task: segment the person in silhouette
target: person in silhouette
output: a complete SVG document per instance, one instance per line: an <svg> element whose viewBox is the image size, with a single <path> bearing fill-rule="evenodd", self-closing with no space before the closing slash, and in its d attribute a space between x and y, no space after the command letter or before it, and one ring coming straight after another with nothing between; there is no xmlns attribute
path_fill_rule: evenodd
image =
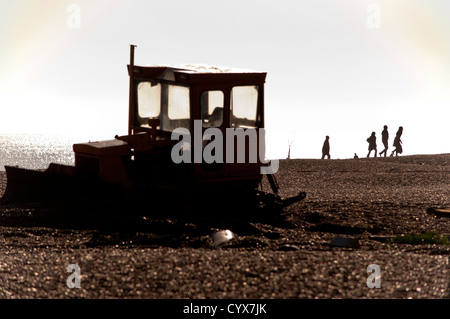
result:
<svg viewBox="0 0 450 319"><path fill-rule="evenodd" d="M375 157L377 157L377 152L376 137L375 132L372 132L371 136L368 138L367 139L367 143L368 141L369 145L368 149L369 151L367 155L367 159L369 157L373 149L375 152L374 158Z"/></svg>
<svg viewBox="0 0 450 319"><path fill-rule="evenodd" d="M385 157L387 156L388 145L388 141L389 137L388 129L387 125L384 125L384 129L381 134L382 136L382 142L384 146L384 150L379 153L380 156L382 156L383 152Z"/></svg>
<svg viewBox="0 0 450 319"><path fill-rule="evenodd" d="M324 159L326 155L329 160L330 158L330 149L329 140L329 136L326 136L326 138L323 144L322 151L322 159Z"/></svg>
<svg viewBox="0 0 450 319"><path fill-rule="evenodd" d="M402 148L402 144L401 137L403 131L403 127L401 126L400 126L397 132L394 140L393 145L395 148L391 154L390 156L393 156L395 153L395 156L398 156L398 154L401 154L403 150Z"/></svg>

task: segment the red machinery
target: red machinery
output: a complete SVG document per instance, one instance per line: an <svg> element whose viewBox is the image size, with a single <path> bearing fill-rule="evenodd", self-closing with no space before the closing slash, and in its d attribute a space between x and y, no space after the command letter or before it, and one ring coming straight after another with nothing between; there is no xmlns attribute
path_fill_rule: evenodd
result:
<svg viewBox="0 0 450 319"><path fill-rule="evenodd" d="M38 200L46 198L62 199L68 197L86 196L92 198L104 196L133 196L137 194L148 198L157 197L163 192L171 194L182 194L192 198L204 198L216 195L222 198L234 198L254 200L257 195L259 199L284 206L305 198L304 192L284 201L278 195L278 185L273 175L266 174L274 194L267 194L258 189L263 177L262 170L271 164L264 160L264 88L266 73L205 66L134 66L134 45L130 49L130 62L128 69L130 79L128 135L118 136L111 140L74 144L75 166L67 166L52 163L46 171L38 171L6 166L8 184L2 202Z"/></svg>

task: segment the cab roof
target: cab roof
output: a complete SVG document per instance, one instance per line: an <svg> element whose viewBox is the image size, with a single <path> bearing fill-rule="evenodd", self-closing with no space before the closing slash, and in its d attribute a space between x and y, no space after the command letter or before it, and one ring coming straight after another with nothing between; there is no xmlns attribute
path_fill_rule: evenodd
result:
<svg viewBox="0 0 450 319"><path fill-rule="evenodd" d="M230 82L237 84L247 83L248 84L264 84L267 73L265 72L219 66L204 65L196 64L188 64L186 65L145 66L134 66L134 70L133 77L138 78L160 80L164 81L177 82L185 84L210 83ZM131 77L130 65L128 65L128 72Z"/></svg>

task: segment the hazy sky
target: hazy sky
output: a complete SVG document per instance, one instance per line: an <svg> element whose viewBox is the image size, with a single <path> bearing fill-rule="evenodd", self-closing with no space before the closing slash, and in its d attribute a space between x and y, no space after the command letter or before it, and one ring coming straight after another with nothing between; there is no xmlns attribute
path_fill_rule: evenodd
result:
<svg viewBox="0 0 450 319"><path fill-rule="evenodd" d="M397 128L403 126L404 155L450 152L448 121L450 98L450 2L446 0L354 0L330 1L193 0L152 1L88 0L30 0L10 1L0 0L0 133L23 132L37 132L87 136L91 139L113 138L115 134L127 134L128 76L125 65L129 62L129 44L137 44L136 64L191 63L212 64L267 71L266 103L267 153L270 158L286 157L290 140L292 149L290 156L300 158L320 158L322 145L326 135L330 136L331 158L351 158L355 152L361 157L367 154L367 136L376 131L380 151L382 125L388 125L391 136L390 147Z"/></svg>

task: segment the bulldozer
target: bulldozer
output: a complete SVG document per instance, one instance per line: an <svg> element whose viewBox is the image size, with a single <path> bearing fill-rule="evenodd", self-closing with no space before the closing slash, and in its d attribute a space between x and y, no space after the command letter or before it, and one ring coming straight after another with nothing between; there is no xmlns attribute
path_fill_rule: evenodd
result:
<svg viewBox="0 0 450 319"><path fill-rule="evenodd" d="M0 203L23 203L71 199L77 201L85 201L119 197L134 200L138 198L148 204L163 198L170 203L181 198L197 202L220 200L224 202L238 200L264 205L283 207L304 199L307 194L300 192L293 197L282 199L273 169L274 163L265 159L264 111L264 88L266 73L205 65L161 66L143 66L134 64L135 45L130 45L130 62L127 67L129 77L128 134L115 137L109 140L73 144L74 166L51 163L46 170L34 170L11 166L5 166L7 177L7 187ZM261 183L265 175L272 192L262 191Z"/></svg>

